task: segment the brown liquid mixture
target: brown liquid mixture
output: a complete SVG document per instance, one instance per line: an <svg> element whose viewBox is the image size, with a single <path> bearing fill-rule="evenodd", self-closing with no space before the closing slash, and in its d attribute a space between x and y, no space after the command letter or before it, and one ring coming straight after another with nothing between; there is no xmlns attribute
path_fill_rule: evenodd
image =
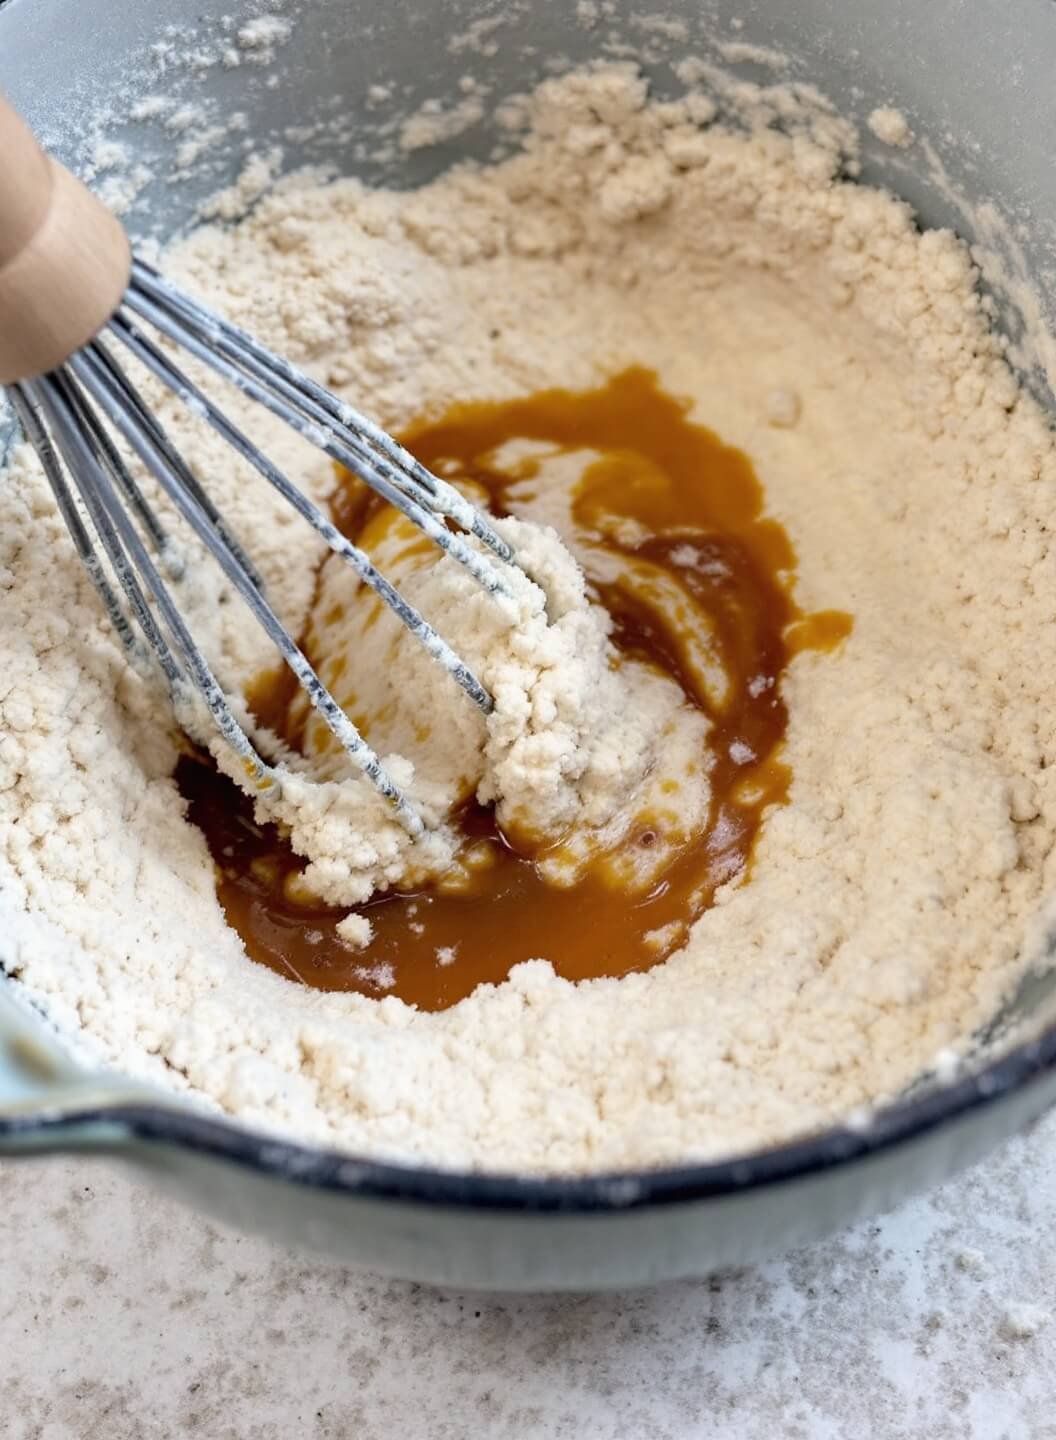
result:
<svg viewBox="0 0 1056 1440"><path fill-rule="evenodd" d="M384 895L359 908L374 926L371 944L353 951L335 935L345 910L294 904L284 893L284 879L303 865L273 828L254 823L251 802L210 766L188 756L176 776L218 865L218 893L228 921L241 935L251 958L315 988L397 996L428 1011L447 1008L485 982L500 983L519 961L544 957L567 980L620 976L652 967L679 946L720 885L747 868L764 811L787 798L790 774L778 755L789 717L778 684L791 657L803 649L830 650L851 631L851 616L836 610L803 615L789 593L795 555L782 526L762 514L763 492L747 457L685 418L687 406L660 391L651 372L632 368L591 393L550 390L516 402L454 406L442 419L413 427L402 440L428 466L449 478L471 479L486 490L495 513L516 513L531 494L532 459L500 468L494 452L513 439L544 442L550 452L597 451L582 473L574 497L575 549L597 597L613 615L617 648L667 670L712 721L707 754L712 794L708 826L678 855L649 894L621 895L599 870L566 890L543 880L532 857L516 853L499 832L490 813L470 804L461 816L463 832L490 845L493 859L466 891ZM653 575L688 599L722 671L721 705L714 684L705 686L690 643L692 625L675 627L633 575ZM355 539L379 506L357 481L348 478L334 506L335 523ZM293 688L286 678L265 677L250 699L257 716L279 729ZM641 827L626 843L648 848L657 837ZM613 580L613 555L628 562Z"/></svg>

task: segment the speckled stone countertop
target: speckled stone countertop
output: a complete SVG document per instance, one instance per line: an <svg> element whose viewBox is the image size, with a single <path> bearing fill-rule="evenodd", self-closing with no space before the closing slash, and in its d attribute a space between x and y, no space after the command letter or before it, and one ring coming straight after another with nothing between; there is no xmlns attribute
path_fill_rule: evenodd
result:
<svg viewBox="0 0 1056 1440"><path fill-rule="evenodd" d="M882 1219L776 1261L702 1281L615 1296L521 1297L465 1296L366 1277L207 1224L117 1168L72 1159L0 1165L0 1196L5 1252L0 1278L0 1434L7 1440L145 1440L187 1436L221 1440L465 1440L469 1436L585 1440L799 1440L896 1440L1050 1440L1056 1430L1056 1117L962 1178Z"/></svg>

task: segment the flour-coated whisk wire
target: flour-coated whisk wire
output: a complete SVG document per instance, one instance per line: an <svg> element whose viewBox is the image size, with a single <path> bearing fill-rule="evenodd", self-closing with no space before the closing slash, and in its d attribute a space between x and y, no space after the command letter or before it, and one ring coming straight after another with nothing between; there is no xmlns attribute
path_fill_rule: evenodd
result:
<svg viewBox="0 0 1056 1440"><path fill-rule="evenodd" d="M412 836L421 833L422 822L380 760L336 702L271 606L252 561L121 363L119 352L130 354L234 449L368 585L486 714L493 699L467 665L381 572L224 412L171 356L173 345L184 350L285 423L400 511L490 595L511 594L500 567L515 560L511 550L481 511L444 480L432 474L384 431L293 366L174 287L145 263L135 258L122 303L97 336L45 375L10 385L10 394L25 435L36 450L75 548L124 647L136 663L152 653L168 682L178 714L192 691L198 694L252 782L263 789L276 783L280 774L257 751L193 637L173 595L183 569L182 553L120 452L122 444L135 457L214 559L277 649L329 729L355 765L393 805L398 819Z"/></svg>

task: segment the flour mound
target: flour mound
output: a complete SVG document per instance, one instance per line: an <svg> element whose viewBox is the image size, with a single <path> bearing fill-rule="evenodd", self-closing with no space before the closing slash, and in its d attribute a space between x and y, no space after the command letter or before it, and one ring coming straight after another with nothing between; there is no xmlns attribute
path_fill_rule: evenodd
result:
<svg viewBox="0 0 1056 1440"><path fill-rule="evenodd" d="M395 431L462 401L510 399L554 386L588 390L631 365L647 366L728 444L746 451L797 554L796 598L801 610L849 609L855 630L837 655L796 655L785 674L790 800L766 816L747 881L723 887L680 951L649 973L573 986L557 978L544 955L439 1015L352 994L311 992L250 963L219 908L207 845L181 812L167 696L132 673L107 630L33 458L19 447L0 487L0 959L40 1003L108 1061L260 1126L367 1154L452 1166L566 1174L726 1155L812 1131L910 1084L939 1056L962 1055L1043 948L1056 888L1056 710L1052 517L1056 510L1056 448L1045 415L1007 369L966 249L949 232L920 232L905 203L843 179L840 119L828 112L810 134L716 127L706 95L651 105L640 75L616 65L549 81L526 105L525 150L495 168L460 167L417 192L388 192L296 175L278 183L240 224L203 227L167 258L173 277ZM636 736L596 737L553 670L515 652L515 633L484 605L510 685L452 612L441 628L479 667L502 705L493 737L438 667L407 654L425 740L416 739L409 705L378 747L410 761L419 805L435 805L438 834L451 786L492 787L512 816L606 814L609 769ZM311 612L322 546L207 429L153 390L163 421L258 564L277 612L299 634ZM276 658L216 575L195 563L187 615L226 685L237 690ZM223 397L233 419L321 505L333 494L334 472L289 432L235 395ZM549 608L546 644L603 656L594 621L533 559L528 567ZM519 518L562 528L543 494ZM397 836L367 866L404 866ZM541 769L538 752L557 724L562 737Z"/></svg>

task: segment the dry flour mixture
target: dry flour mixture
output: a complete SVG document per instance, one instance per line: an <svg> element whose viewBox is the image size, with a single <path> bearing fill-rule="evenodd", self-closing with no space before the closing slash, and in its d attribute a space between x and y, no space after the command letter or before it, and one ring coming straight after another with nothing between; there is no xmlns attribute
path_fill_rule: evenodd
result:
<svg viewBox="0 0 1056 1440"><path fill-rule="evenodd" d="M249 962L219 907L204 837L185 821L172 777L177 754L164 697L130 671L108 632L28 450L19 449L3 481L0 541L0 883L4 965L60 1023L78 1027L99 1057L263 1126L366 1153L455 1165L567 1172L715 1156L785 1139L889 1094L970 1040L1038 951L1042 905L1052 885L1054 719L1047 691L1056 668L1056 594L1048 526L1056 507L1056 450L1043 413L1016 385L988 323L967 252L950 233L919 233L903 203L839 178L839 154L826 137L716 128L704 97L651 105L634 70L618 65L548 81L531 100L525 153L492 169L459 169L417 193L369 192L354 181L283 180L236 228L202 228L168 259L173 275L393 429L461 400L514 398L552 385L584 390L633 365L653 369L669 393L693 397L693 417L748 453L798 554L797 600L805 609L846 608L855 628L836 655L798 655L785 678L791 798L768 813L748 880L728 883L678 952L649 973L576 985L557 978L543 956L443 1013L296 986ZM164 402L164 418L249 546L291 628L304 624L320 557L312 538L197 424ZM271 658L212 570L194 566L184 602L228 679L248 683ZM336 477L264 416L252 416L253 433L298 482L325 501Z"/></svg>

